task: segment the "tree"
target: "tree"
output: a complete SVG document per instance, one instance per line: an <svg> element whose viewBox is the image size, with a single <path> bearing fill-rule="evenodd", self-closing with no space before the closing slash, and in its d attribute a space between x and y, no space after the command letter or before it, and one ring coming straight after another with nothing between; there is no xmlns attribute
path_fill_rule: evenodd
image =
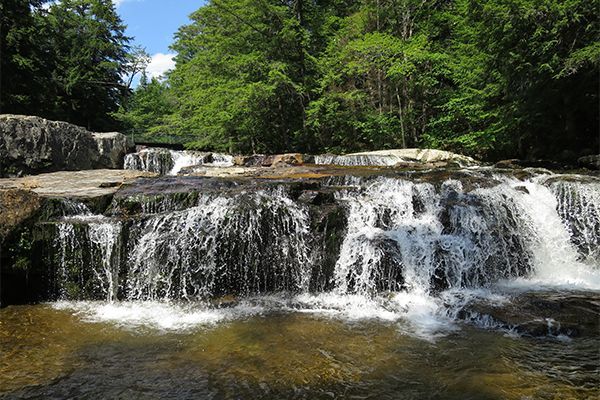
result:
<svg viewBox="0 0 600 400"><path fill-rule="evenodd" d="M169 88L166 84L155 78L148 81L145 71L142 74L139 84L130 97L127 102L118 112L114 113L114 117L121 122L124 132L142 140L151 141L170 141L172 136L168 134L167 120L173 109L174 105L170 95Z"/></svg>
<svg viewBox="0 0 600 400"><path fill-rule="evenodd" d="M192 23L179 29L173 49L178 52L176 69L170 75L169 82L179 103L172 121L175 130L194 133L198 138L191 146L201 148L214 148L231 151L281 151L305 145L305 111L316 76L312 47L314 43L311 37L312 29L308 15L317 14L315 3L298 1L284 3L273 1L220 0L211 2L192 15Z"/></svg>
<svg viewBox="0 0 600 400"><path fill-rule="evenodd" d="M176 67L166 80L171 99L176 105L170 115L160 120L176 135L193 134L189 147L243 152L318 151L347 151L394 147L421 146L448 149L485 158L516 157L573 157L597 149L598 143L598 25L593 2L579 0L333 0L316 2L260 0L212 0L192 15L192 23L179 29L173 48L178 54Z"/></svg>
<svg viewBox="0 0 600 400"><path fill-rule="evenodd" d="M129 38L124 35L125 27L116 12L112 0L63 0L52 5L44 17L43 37L47 38L46 46L53 59L51 65L54 103L50 112L55 118L68 121L94 129L112 128L108 114L117 110L123 96L127 92L122 80L128 60L127 55Z"/></svg>
<svg viewBox="0 0 600 400"><path fill-rule="evenodd" d="M124 67L126 77L126 82L125 84L127 91L131 91L132 84L135 78L139 74L144 74L151 60L150 56L144 48L140 46L133 46L130 50L126 57L127 61Z"/></svg>
<svg viewBox="0 0 600 400"><path fill-rule="evenodd" d="M42 105L38 94L44 92L39 78L44 72L44 61L40 58L41 54L35 40L37 31L39 27L34 14L39 8L42 2L37 0L3 0L0 4L0 113L14 113L23 114Z"/></svg>

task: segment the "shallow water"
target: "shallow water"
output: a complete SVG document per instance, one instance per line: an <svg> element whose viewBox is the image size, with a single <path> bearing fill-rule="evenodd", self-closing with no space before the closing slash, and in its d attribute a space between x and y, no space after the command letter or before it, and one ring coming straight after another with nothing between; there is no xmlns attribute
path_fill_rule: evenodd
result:
<svg viewBox="0 0 600 400"><path fill-rule="evenodd" d="M495 330L482 329L460 322L446 327L440 334L426 337L411 333L410 324L405 318L334 317L324 309L312 310L275 305L277 298L265 298L253 303L218 309L204 306L157 303L53 303L31 306L11 306L0 311L0 398L96 398L317 399L594 399L599 397L600 338L596 335L569 339L548 337L530 338Z"/></svg>

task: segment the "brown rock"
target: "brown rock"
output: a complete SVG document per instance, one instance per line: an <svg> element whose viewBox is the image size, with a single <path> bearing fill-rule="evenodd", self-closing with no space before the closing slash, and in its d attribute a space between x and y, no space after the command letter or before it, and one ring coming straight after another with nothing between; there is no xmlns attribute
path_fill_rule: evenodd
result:
<svg viewBox="0 0 600 400"><path fill-rule="evenodd" d="M0 242L15 228L28 219L35 215L40 208L42 203L40 197L35 193L31 191L22 189L9 189L0 191Z"/></svg>
<svg viewBox="0 0 600 400"><path fill-rule="evenodd" d="M261 166L269 166L267 165L263 165L263 161L267 163L269 162L264 160L269 156L258 154L247 156L234 156L233 160L233 164L236 166L252 167Z"/></svg>
<svg viewBox="0 0 600 400"><path fill-rule="evenodd" d="M8 190L12 189L29 190L42 197L51 198L90 199L113 195L119 189L122 184L127 184L139 178L155 177L157 174L148 172L132 170L107 170L63 171L21 178L16 178L0 179L0 190Z"/></svg>
<svg viewBox="0 0 600 400"><path fill-rule="evenodd" d="M275 155L273 158L272 166L293 165L293 166L300 165L304 165L304 158L302 154L298 153L288 153L286 154Z"/></svg>

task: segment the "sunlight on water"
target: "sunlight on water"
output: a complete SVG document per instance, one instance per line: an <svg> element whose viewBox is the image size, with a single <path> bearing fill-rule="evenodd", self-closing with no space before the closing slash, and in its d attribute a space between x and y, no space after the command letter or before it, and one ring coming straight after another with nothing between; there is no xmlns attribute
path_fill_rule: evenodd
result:
<svg viewBox="0 0 600 400"><path fill-rule="evenodd" d="M237 398L526 399L589 399L599 397L600 270L599 265L598 181L543 174L524 180L469 169L468 176L484 184L445 177L439 182L386 177L343 177L326 187L325 205L299 198L316 191L277 183L247 188L231 183L217 190L145 195L130 198L128 204L113 203L106 216L94 215L85 207L65 204L64 216L49 224L56 296L60 301L34 306L9 307L0 311L0 398L51 397L166 398ZM165 175L196 160L164 151L142 152L128 161L132 168L152 168ZM212 156L213 163L229 162Z"/></svg>
<svg viewBox="0 0 600 400"><path fill-rule="evenodd" d="M238 311L218 310L211 315L192 310L186 318L180 308L157 304L77 305L60 303L52 306L31 306L11 307L1 310L0 339L3 351L0 355L0 397L13 398L42 396L62 398L66 396L139 397L149 395L180 398L234 397L275 399L295 397L308 398L327 398L331 395L396 399L400 392L405 399L437 398L442 399L519 399L528 398L545 399L592 398L599 394L598 389L598 338L576 340L570 343L507 336L493 331L480 331L464 326L459 333L438 338L433 342L401 333L394 322L376 319L351 320L325 317L322 313L248 311L242 319L226 319ZM155 313L157 322L171 313L186 329L172 330L173 325L163 325L167 330L122 329L122 320L151 321ZM97 307L95 312L108 322L93 322L82 311ZM202 324L190 330L188 326L201 320ZM214 325L220 314L227 317Z"/></svg>

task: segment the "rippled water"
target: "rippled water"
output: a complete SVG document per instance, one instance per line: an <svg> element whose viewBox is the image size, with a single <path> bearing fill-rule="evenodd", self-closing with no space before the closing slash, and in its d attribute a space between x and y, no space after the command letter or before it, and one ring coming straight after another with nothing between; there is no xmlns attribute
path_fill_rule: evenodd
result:
<svg viewBox="0 0 600 400"><path fill-rule="evenodd" d="M565 339L549 337L531 338L456 322L445 325L442 319L435 335L424 336L414 329L409 312L400 317L394 312L363 306L361 315L358 299L306 298L285 304L282 297L268 296L230 305L225 298L220 308L197 304L64 302L30 306L13 306L0 310L0 398L74 398L291 399L594 399L599 397L600 338L596 335Z"/></svg>

